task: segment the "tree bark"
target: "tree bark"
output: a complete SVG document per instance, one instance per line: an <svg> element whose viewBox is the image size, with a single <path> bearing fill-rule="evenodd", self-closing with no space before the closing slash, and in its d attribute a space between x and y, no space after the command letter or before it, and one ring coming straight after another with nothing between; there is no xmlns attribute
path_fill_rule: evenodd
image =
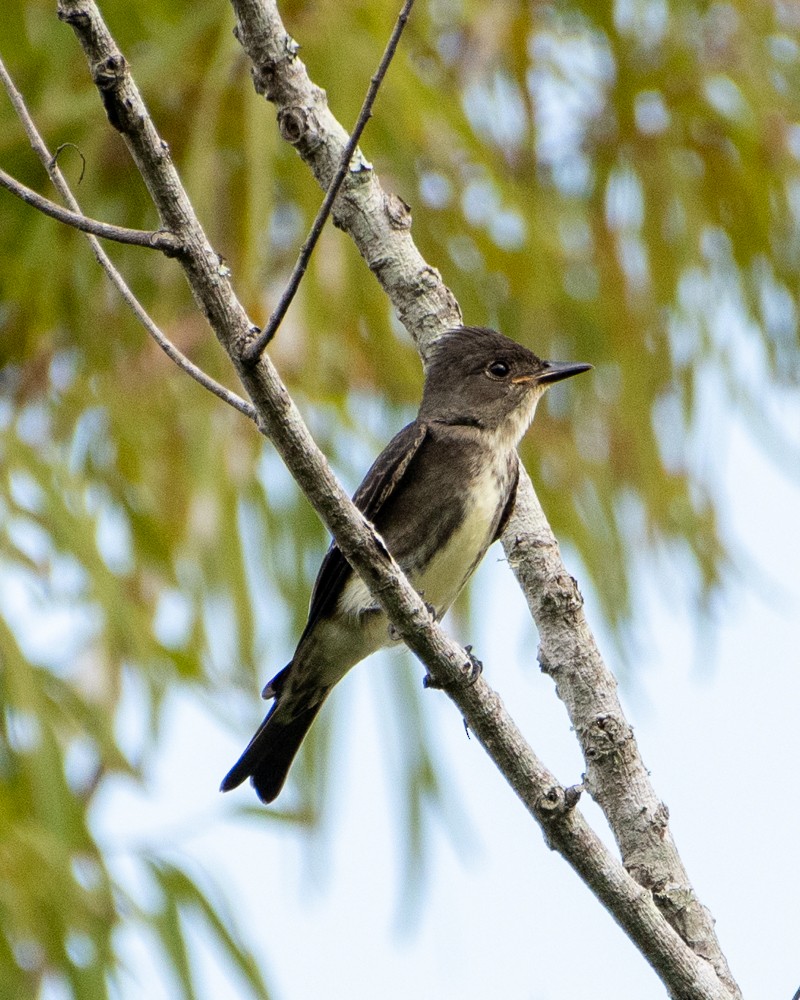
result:
<svg viewBox="0 0 800 1000"><path fill-rule="evenodd" d="M586 766L585 785L605 813L620 850L624 866L642 886L651 890L662 912L696 952L711 963L734 997L740 995L718 942L710 914L697 898L668 829L668 810L654 790L634 736L617 697L615 679L603 660L583 612L583 601L575 581L564 566L559 549L526 470L522 466L515 510L501 540L540 634L540 664L554 680L581 746ZM401 232L390 221L396 197L385 192L371 168L361 185L351 184L334 205L334 220L352 239L389 297L424 358L428 344L460 319L460 312L438 272L423 260L410 236L410 211L403 205ZM296 148L324 189L348 135L329 110L325 92L314 85L297 53L299 47L287 33L274 0L230 0L237 17L236 34L252 62L255 88L276 106L280 134Z"/></svg>
<svg viewBox="0 0 800 1000"><path fill-rule="evenodd" d="M733 998L740 995L720 954L708 916L696 900L668 835L665 810L650 787L634 741L617 703L614 680L604 667L582 614L580 595L564 568L528 478L524 476L517 511L503 540L541 629L543 666L560 678L558 692L584 728L578 729L587 762L587 780L614 827L626 867L614 859L575 808L576 795L558 785L527 744L484 679L465 684L466 654L435 624L370 525L350 503L313 440L268 357L251 366L241 360L256 331L234 293L227 272L206 237L176 173L167 148L154 127L126 64L92 0L59 0L59 15L73 27L86 55L110 122L122 135L150 191L164 225L181 243L180 261L195 298L236 367L264 429L342 549L406 641L462 711L470 727L544 831L547 841L576 869L656 969L674 998ZM370 165L359 155L334 206L334 221L350 233L424 353L437 334L460 323L459 307L435 270L425 263L409 235L410 215L402 201L383 191ZM310 164L323 186L329 183L347 136L328 110L323 92L311 84L273 4L252 0L232 0L239 19L238 34L254 61L256 86L278 105L280 130ZM667 906L674 880L700 924L701 948L691 935L684 941L676 914L687 909ZM669 850L656 850L656 839Z"/></svg>

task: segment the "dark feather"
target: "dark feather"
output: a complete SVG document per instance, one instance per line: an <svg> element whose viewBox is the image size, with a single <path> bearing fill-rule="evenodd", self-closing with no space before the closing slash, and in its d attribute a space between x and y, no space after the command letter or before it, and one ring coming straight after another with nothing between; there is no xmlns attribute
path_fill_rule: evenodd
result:
<svg viewBox="0 0 800 1000"><path fill-rule="evenodd" d="M380 533L388 549L412 581L444 613L482 557L490 538L502 534L514 509L519 471L515 446L532 415L537 396L543 385L586 369L585 365L559 365L545 361L494 331L461 327L442 336L429 357L419 417L396 435L373 464L353 498L356 505ZM307 623L292 661L266 685L264 696L276 698L274 705L240 759L223 781L223 791L238 786L249 776L263 801L272 801L281 790L293 758L331 688L353 664L391 638L383 629L384 620L371 617L372 604L362 588L350 588L353 571L337 546L332 543L323 561L312 592ZM348 592L347 607L337 616L343 592ZM443 568L459 577L441 581Z"/></svg>
<svg viewBox="0 0 800 1000"><path fill-rule="evenodd" d="M519 478L519 463L517 462L515 468L513 481L509 491L508 499L501 515L497 530L494 536L493 541L499 540L506 527L511 516L514 510Z"/></svg>
<svg viewBox="0 0 800 1000"><path fill-rule="evenodd" d="M389 443L369 470L353 498L354 503L370 521L374 522L381 509L394 493L426 437L428 429L426 424L415 421L401 430ZM322 562L312 593L307 622L300 643L321 617L326 617L332 613L344 586L352 570L337 546L333 542Z"/></svg>
<svg viewBox="0 0 800 1000"><path fill-rule="evenodd" d="M279 716L274 717L279 705L277 701L257 731L240 758L221 783L220 790L224 792L234 789L244 782L248 775L260 799L266 803L272 802L282 789L292 762L325 699L321 699L286 722Z"/></svg>
<svg viewBox="0 0 800 1000"><path fill-rule="evenodd" d="M290 676L291 662L279 672L265 687L263 696L276 698L275 703L240 758L222 782L221 791L227 791L237 787L249 776L262 802L271 802L281 790L292 762L306 734L324 701L327 691L317 692L317 699L306 707L301 700L293 697L295 713L287 718L285 705L281 715L281 693ZM397 434L371 467L353 499L357 507L372 521L397 488L428 433L426 425L415 421ZM332 544L323 561L312 593L308 619L300 643L320 619L333 613L342 590L352 570L336 545Z"/></svg>

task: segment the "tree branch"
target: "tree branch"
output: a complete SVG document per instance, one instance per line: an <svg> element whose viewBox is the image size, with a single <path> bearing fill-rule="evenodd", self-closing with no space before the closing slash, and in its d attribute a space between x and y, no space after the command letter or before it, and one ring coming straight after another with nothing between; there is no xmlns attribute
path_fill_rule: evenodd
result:
<svg viewBox="0 0 800 1000"><path fill-rule="evenodd" d="M273 338L295 295L317 242L329 215L348 170L358 171L364 167L365 161L359 150L355 166L351 165L359 139L372 113L372 109L379 89L391 62L415 0L405 0L377 70L373 76L353 131L344 148L339 165L307 237L286 287L277 306L264 329L246 349L243 358L246 363L254 362Z"/></svg>
<svg viewBox="0 0 800 1000"><path fill-rule="evenodd" d="M252 405L217 382L185 356L166 336L155 323L138 300L93 234L87 233L87 237L95 257L136 317L158 345L176 365L206 389L250 419L255 419L255 410ZM23 98L0 59L0 78L33 148L49 175L54 185L74 213L82 218L79 205L39 132L30 114Z"/></svg>
<svg viewBox="0 0 800 1000"><path fill-rule="evenodd" d="M85 52L111 123L122 135L148 186L164 225L177 236L187 251L180 259L193 294L232 359L258 411L259 421L341 548L405 640L462 711L470 727L532 814L539 820L551 845L579 872L652 963L675 997L730 1000L731 994L720 982L710 966L689 949L658 911L650 893L636 883L596 837L564 791L535 756L483 678L471 685L464 684L465 653L431 620L424 603L409 584L375 532L348 499L308 431L267 355L252 366L242 364L241 355L254 331L198 221L164 145L150 119L125 62L92 0L59 0L59 16L72 25ZM422 325L433 316L432 332L444 311L457 309L450 293L443 293L439 282L433 280L420 308L417 283L405 302L409 315L418 316ZM345 202L352 178L342 185ZM391 259L380 271L394 271ZM424 263L416 273L432 274Z"/></svg>
<svg viewBox="0 0 800 1000"><path fill-rule="evenodd" d="M412 335L424 357L428 345L445 330L462 325L461 310L451 291L443 284L440 273L424 260L410 235L411 213L399 197L383 189L371 164L363 160L360 171L347 174L333 208L334 223L349 234L396 309L401 320ZM277 107L278 124L282 137L294 146L324 190L328 189L342 157L349 136L329 109L324 91L312 83L301 60L297 58L298 44L287 34L274 3L261 0L231 0L237 18L236 35L253 64L252 73L256 90Z"/></svg>
<svg viewBox="0 0 800 1000"><path fill-rule="evenodd" d="M39 211L71 227L98 237L125 244L160 250L168 256L176 256L180 251L179 243L172 234L162 231L144 231L121 227L95 220L79 213L65 208L40 195L0 169L0 186L4 188Z"/></svg>
<svg viewBox="0 0 800 1000"><path fill-rule="evenodd" d="M603 810L615 835L625 867L647 889L651 890L663 913L697 954L709 960L734 997L740 996L716 937L711 916L697 898L668 829L668 810L657 796L616 693L616 681L602 659L582 610L583 600L575 582L562 563L558 547L526 471L521 467L515 511L503 536L503 547L526 597L541 637L540 657L544 668L553 676L581 746L586 764L587 786ZM411 220L406 208L398 217L392 209L398 200L384 191L373 171L358 184L349 183L333 208L336 224L349 234L391 300L424 358L430 342L461 320L457 304L438 274L420 255L409 232ZM329 109L325 93L312 82L282 21L274 0L230 0L238 19L236 34L252 62L255 88L276 106L281 134L296 148L323 188L335 166L346 134Z"/></svg>
<svg viewBox="0 0 800 1000"><path fill-rule="evenodd" d="M563 701L582 748L586 767L584 785L605 813L614 832L626 870L643 886L651 891L663 914L697 953L710 961L734 995L740 997L714 932L712 914L698 901L668 828L669 810L656 795L618 698L616 681L604 663L584 613L583 599L574 578L565 570L557 543L528 478L520 479L518 490L518 509L504 541L509 563L521 585L540 633L539 660L542 670L554 680L559 698Z"/></svg>

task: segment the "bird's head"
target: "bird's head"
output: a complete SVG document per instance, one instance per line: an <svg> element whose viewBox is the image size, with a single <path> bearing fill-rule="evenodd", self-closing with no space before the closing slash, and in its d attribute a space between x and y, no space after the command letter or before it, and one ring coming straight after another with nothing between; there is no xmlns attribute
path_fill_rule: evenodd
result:
<svg viewBox="0 0 800 1000"><path fill-rule="evenodd" d="M537 400L551 384L589 369L591 365L583 363L559 363L542 360L526 348L495 331L476 327L463 327L448 332L436 341L429 356L420 414L422 420L477 427L496 432L518 443L532 420Z"/></svg>

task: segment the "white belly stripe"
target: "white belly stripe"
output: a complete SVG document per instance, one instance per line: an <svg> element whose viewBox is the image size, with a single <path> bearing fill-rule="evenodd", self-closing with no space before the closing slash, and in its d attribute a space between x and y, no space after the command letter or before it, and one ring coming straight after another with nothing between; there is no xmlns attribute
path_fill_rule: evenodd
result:
<svg viewBox="0 0 800 1000"><path fill-rule="evenodd" d="M490 533L500 504L505 498L508 476L504 468L500 474L494 467L484 471L481 483L470 491L472 502L467 504L464 520L448 541L446 547L431 559L424 571L412 575L411 582L429 604L435 607L439 616L448 610L465 583L474 566L491 542ZM375 603L362 579L355 574L348 579L341 596L338 608L346 614L359 614L369 607L374 607Z"/></svg>
<svg viewBox="0 0 800 1000"><path fill-rule="evenodd" d="M472 502L468 502L462 524L449 539L445 548L435 555L423 572L415 575L412 581L417 589L424 593L424 599L435 607L440 616L450 607L472 571L491 541L490 533L500 504L505 496L506 484L492 467L484 472L481 483L470 491Z"/></svg>

